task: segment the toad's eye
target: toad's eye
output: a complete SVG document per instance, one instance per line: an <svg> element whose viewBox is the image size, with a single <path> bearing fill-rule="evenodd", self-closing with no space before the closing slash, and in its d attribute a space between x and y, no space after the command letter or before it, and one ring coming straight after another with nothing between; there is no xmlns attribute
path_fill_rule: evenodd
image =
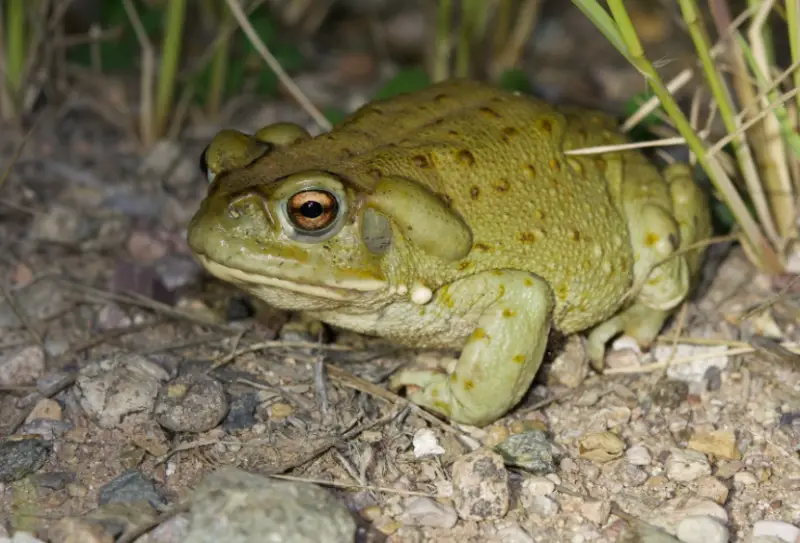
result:
<svg viewBox="0 0 800 543"><path fill-rule="evenodd" d="M203 150L200 156L199 161L199 168L203 175L207 177L209 183L213 181L214 174L210 172L207 159L207 155L210 145Z"/></svg>
<svg viewBox="0 0 800 543"><path fill-rule="evenodd" d="M294 194L287 202L286 209L288 218L297 229L310 234L326 231L337 219L340 207L337 199L332 193L320 190L306 190Z"/></svg>

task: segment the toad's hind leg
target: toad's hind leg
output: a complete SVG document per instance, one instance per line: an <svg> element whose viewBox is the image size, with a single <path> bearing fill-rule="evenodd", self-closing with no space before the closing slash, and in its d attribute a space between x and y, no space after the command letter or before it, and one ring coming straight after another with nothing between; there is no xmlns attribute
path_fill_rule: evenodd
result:
<svg viewBox="0 0 800 543"><path fill-rule="evenodd" d="M421 389L408 395L413 402L446 416L456 422L480 426L484 426L502 417L522 399L539 369L548 339L554 302L551 289L544 280L530 273L512 270L501 270L480 273L457 282L448 289L448 295L454 299L457 292L473 298L461 297L465 308L474 304L476 295L487 301L481 311L477 323L462 352L454 371L449 375L434 371L414 370L401 371L392 378L392 388L413 385ZM436 297L431 303L437 303Z"/></svg>
<svg viewBox="0 0 800 543"><path fill-rule="evenodd" d="M619 333L624 332L633 337L642 348L649 348L678 304L686 299L695 283L702 263L703 250L699 248L687 250L689 246L710 236L712 232L710 213L706 196L693 180L691 168L687 164L677 163L666 168L663 174L669 188L670 206L673 219L651 209L649 218L660 218L666 223L674 221L677 227L678 239L677 254L670 255L671 260L655 268L646 279L645 287L632 305L607 321L594 328L588 338L589 357L595 367L601 368L607 342ZM664 255L650 255L642 260L658 261ZM658 234L663 235L663 228Z"/></svg>

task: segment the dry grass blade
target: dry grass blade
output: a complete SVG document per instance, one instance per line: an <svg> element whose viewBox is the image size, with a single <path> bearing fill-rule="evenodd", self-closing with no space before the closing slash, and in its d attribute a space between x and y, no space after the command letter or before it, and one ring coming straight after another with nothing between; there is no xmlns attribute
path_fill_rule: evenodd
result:
<svg viewBox="0 0 800 543"><path fill-rule="evenodd" d="M324 131L328 131L333 127L323 114L315 107L283 69L279 62L272 54L257 34L237 0L226 0L229 8L253 46L276 75L281 83L293 97Z"/></svg>
<svg viewBox="0 0 800 543"><path fill-rule="evenodd" d="M139 127L141 139L144 147L148 147L155 141L153 93L155 74L155 55L153 46L148 37L143 24L131 0L123 0L123 5L135 32L141 50L142 60L142 69L140 77L140 90L141 94Z"/></svg>

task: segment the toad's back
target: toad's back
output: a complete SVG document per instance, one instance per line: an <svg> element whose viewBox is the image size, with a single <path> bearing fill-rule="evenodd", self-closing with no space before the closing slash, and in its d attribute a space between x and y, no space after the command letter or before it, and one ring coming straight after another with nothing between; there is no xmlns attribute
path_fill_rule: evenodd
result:
<svg viewBox="0 0 800 543"><path fill-rule="evenodd" d="M607 181L607 172L620 172L619 162L590 155L566 157L564 149L613 142L613 121L600 114L577 109L557 109L535 99L462 83L455 87L437 86L431 90L368 106L328 136L341 150L341 158L328 167L366 187L384 175L398 175L419 181L443 196L473 230L473 251L458 265L463 271L507 268L531 271L545 278L554 290L557 304L555 320L564 331L578 330L616 311L632 279L632 258L627 227L616 198L621 184ZM349 149L367 149L362 153L346 157Z"/></svg>

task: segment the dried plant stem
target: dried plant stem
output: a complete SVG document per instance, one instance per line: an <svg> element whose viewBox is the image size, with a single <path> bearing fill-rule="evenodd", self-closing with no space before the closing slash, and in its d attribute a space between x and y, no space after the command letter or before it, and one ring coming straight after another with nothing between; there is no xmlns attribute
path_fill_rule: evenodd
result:
<svg viewBox="0 0 800 543"><path fill-rule="evenodd" d="M786 22L787 20L789 42L791 58L794 64L800 61L800 0L785 0ZM800 70L795 69L794 74L794 88L800 88ZM796 99L796 110L800 113L800 94Z"/></svg>
<svg viewBox="0 0 800 543"><path fill-rule="evenodd" d="M327 119L308 99L282 68L280 64L261 40L248 20L238 0L226 0L227 5L253 46L276 75L281 83L292 96L315 121L323 130L329 131L333 126Z"/></svg>
<svg viewBox="0 0 800 543"><path fill-rule="evenodd" d="M449 57L451 46L451 24L453 12L452 0L439 0L438 6L436 12L436 25L434 50L431 69L433 82L438 82L447 79L449 72Z"/></svg>
<svg viewBox="0 0 800 543"><path fill-rule="evenodd" d="M7 96L6 109L3 113L4 117L9 118L13 117L19 112L21 105L21 92L25 62L26 47L25 0L8 0L6 18L4 53L4 90Z"/></svg>
<svg viewBox="0 0 800 543"><path fill-rule="evenodd" d="M180 60L180 56L183 34L183 27L186 15L186 0L168 0L166 7L166 27L163 41L162 54L154 112L155 117L154 122L155 136L159 137L163 135L168 124L173 104L176 82L176 76Z"/></svg>
<svg viewBox="0 0 800 543"><path fill-rule="evenodd" d="M155 135L153 127L153 83L155 75L155 56L152 44L149 39L141 20L131 0L123 0L123 5L137 38L141 52L142 71L140 77L140 94L139 131L143 146L148 147L155 141Z"/></svg>
<svg viewBox="0 0 800 543"><path fill-rule="evenodd" d="M741 132L735 111L733 100L709 52L708 37L694 0L679 0L684 20L688 26L689 32L695 45L707 83L717 105L720 117L728 133L737 135L732 142L735 156L762 227L773 246L777 245L780 239L750 147L745 134ZM746 102L752 102L754 99L750 88L750 96L745 97ZM735 67L740 64L739 55L734 55ZM728 195L719 187L727 201ZM734 213L741 226L740 217Z"/></svg>

